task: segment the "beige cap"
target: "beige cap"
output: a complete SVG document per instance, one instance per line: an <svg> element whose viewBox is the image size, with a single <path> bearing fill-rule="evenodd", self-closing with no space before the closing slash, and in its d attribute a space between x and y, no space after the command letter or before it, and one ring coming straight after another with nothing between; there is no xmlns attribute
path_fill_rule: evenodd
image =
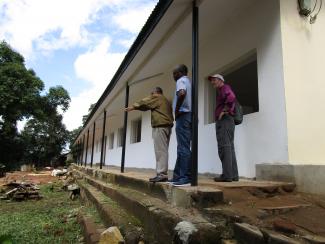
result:
<svg viewBox="0 0 325 244"><path fill-rule="evenodd" d="M222 75L218 74L213 74L215 75L208 76L208 80L212 81L210 80L213 78L217 78L223 81L224 82L225 82L224 77Z"/></svg>

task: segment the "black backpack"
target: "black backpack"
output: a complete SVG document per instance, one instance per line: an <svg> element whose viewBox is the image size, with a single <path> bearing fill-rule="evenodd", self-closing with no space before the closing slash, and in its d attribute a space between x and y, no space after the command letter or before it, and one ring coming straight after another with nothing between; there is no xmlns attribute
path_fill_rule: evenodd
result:
<svg viewBox="0 0 325 244"><path fill-rule="evenodd" d="M234 115L233 116L235 125L238 125L242 123L243 119L243 111L242 107L238 101L239 100L236 100L235 105L234 111Z"/></svg>

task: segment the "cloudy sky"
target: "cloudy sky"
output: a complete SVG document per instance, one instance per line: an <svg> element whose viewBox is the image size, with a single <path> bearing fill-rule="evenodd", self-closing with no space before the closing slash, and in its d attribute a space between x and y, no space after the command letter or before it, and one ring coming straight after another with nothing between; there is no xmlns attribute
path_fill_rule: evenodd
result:
<svg viewBox="0 0 325 244"><path fill-rule="evenodd" d="M69 110L65 113L64 122L69 130L73 129L81 125L82 115L86 114L91 103L96 102L110 81L122 60L156 4L158 0L0 0L0 40L6 40L11 46L25 57L27 67L32 68L43 81L47 89L52 86L61 85L67 89L72 99Z"/></svg>

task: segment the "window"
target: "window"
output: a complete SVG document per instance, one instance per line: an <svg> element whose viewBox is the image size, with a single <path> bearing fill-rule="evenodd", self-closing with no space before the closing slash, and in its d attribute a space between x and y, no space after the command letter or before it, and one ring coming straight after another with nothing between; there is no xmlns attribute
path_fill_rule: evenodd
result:
<svg viewBox="0 0 325 244"><path fill-rule="evenodd" d="M103 154L104 152L103 157L103 163L105 166L106 156L106 150L107 140L107 136L105 136L104 139L104 150Z"/></svg>
<svg viewBox="0 0 325 244"><path fill-rule="evenodd" d="M98 153L101 149L101 144L99 139L97 142L97 151Z"/></svg>
<svg viewBox="0 0 325 244"><path fill-rule="evenodd" d="M109 134L109 144L108 148L111 149L115 148L114 147L114 132L113 132Z"/></svg>
<svg viewBox="0 0 325 244"><path fill-rule="evenodd" d="M256 52L250 52L249 54L245 55L234 62L228 65L224 68L220 70L212 73L219 73L223 75L225 79L226 83L230 84L230 85L235 93L238 100L243 108L243 113L246 114L254 113L259 111L258 90L257 62L257 57ZM206 78L205 101L205 124L214 123L214 111L216 104L216 100L217 92L212 86Z"/></svg>
<svg viewBox="0 0 325 244"><path fill-rule="evenodd" d="M119 128L118 130L117 141L117 147L122 147L123 145L123 138L124 130L123 128Z"/></svg>
<svg viewBox="0 0 325 244"><path fill-rule="evenodd" d="M133 143L137 143L141 141L141 118L134 120L131 122L131 135L130 142Z"/></svg>

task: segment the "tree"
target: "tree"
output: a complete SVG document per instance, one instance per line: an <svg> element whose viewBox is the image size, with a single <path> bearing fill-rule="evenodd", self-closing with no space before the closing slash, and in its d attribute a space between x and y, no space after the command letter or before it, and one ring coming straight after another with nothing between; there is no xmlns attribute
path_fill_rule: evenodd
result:
<svg viewBox="0 0 325 244"><path fill-rule="evenodd" d="M0 44L0 162L5 164L11 168L15 166L20 162L28 162L40 164L47 164L56 157L59 156L67 141L68 137L68 132L62 122L62 114L69 108L70 98L68 93L62 86L51 87L46 95L40 95L44 88L44 84L42 80L36 76L35 72L30 69L26 69L23 56L13 50L4 40ZM17 130L17 121L27 119L27 123L21 134Z"/></svg>
<svg viewBox="0 0 325 244"><path fill-rule="evenodd" d="M77 149L77 147L74 143L77 137L81 131L82 130L82 126L79 126L79 127L69 132L69 146L70 152L75 160L77 156L78 147Z"/></svg>
<svg viewBox="0 0 325 244"><path fill-rule="evenodd" d="M27 70L24 63L24 58L18 53L12 50L8 44L4 41L0 43L0 114L5 123L6 121L15 123L18 120L20 120L24 117L28 117L33 114L33 111L40 97L40 92L43 90L44 86L43 82L38 78L33 70Z"/></svg>
<svg viewBox="0 0 325 244"><path fill-rule="evenodd" d="M26 163L32 163L39 167L49 165L60 155L66 143L68 136L68 132L65 127L62 123L62 116L51 116L46 120L39 120L34 118L28 121L21 135L25 146L24 149L24 156L22 161Z"/></svg>
<svg viewBox="0 0 325 244"><path fill-rule="evenodd" d="M35 111L40 97L40 93L44 86L43 82L36 76L34 71L30 69L26 69L24 62L24 58L17 52L14 51L6 42L2 41L0 44L0 122L0 162L7 164L12 163L17 161L21 155L16 151L22 148L20 139L17 132L17 121L30 117Z"/></svg>
<svg viewBox="0 0 325 244"><path fill-rule="evenodd" d="M88 110L88 114L84 115L83 115L82 119L82 123L84 126L89 116L96 104L96 103L93 104L91 104Z"/></svg>
<svg viewBox="0 0 325 244"><path fill-rule="evenodd" d="M34 163L37 167L49 165L59 156L69 139L69 133L62 122L62 116L59 110L64 111L68 110L70 99L68 92L60 86L49 89L49 92L41 99L41 103L42 110L39 110L37 114L31 119L27 123L21 135L25 148L22 162L28 163Z"/></svg>

